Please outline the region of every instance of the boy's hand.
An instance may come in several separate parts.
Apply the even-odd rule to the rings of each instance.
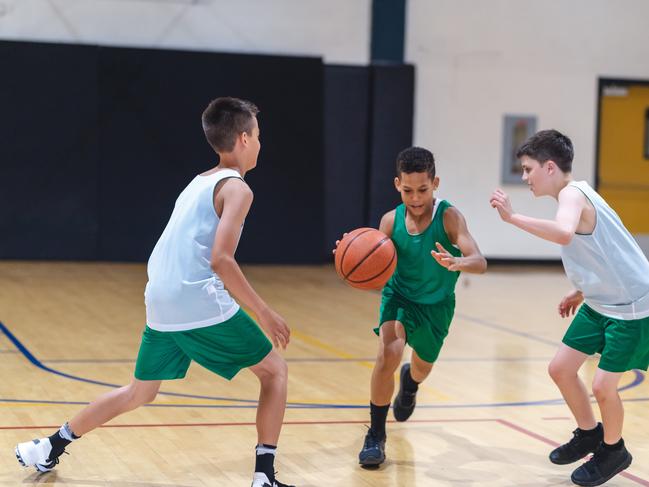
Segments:
[[[339,246],[341,240],[336,240],[335,243],[335,247],[332,251],[332,254],[335,254],[338,246]],[[347,232],[343,234],[343,238],[348,234]]]
[[[268,334],[276,347],[281,347],[285,350],[290,340],[290,330],[282,317],[270,308],[267,308],[265,311],[258,315],[260,325]]]
[[[500,189],[496,189],[492,194],[490,200],[490,204],[492,207],[497,209],[500,216],[503,221],[507,222],[511,221],[513,211],[509,197],[505,192]]]
[[[438,242],[436,242],[437,252],[432,249],[431,254],[436,261],[442,266],[451,271],[461,271],[462,259],[461,257],[456,257],[451,254]]]
[[[577,290],[573,290],[562,299],[558,306],[558,310],[561,317],[565,318],[575,314],[577,308],[583,300],[583,294]]]

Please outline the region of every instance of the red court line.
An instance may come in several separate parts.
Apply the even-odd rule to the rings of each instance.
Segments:
[[[456,423],[479,422],[495,422],[554,447],[558,446],[559,443],[518,425],[504,419],[492,418],[471,418],[467,419],[448,419],[426,420],[409,420],[408,423]],[[148,424],[125,424],[103,425],[99,428],[132,428],[165,427],[215,427],[238,426],[255,426],[256,422],[230,422],[226,423],[170,423]],[[284,426],[291,425],[333,425],[356,424],[367,424],[366,420],[324,420],[322,421],[289,421],[283,422]],[[0,426],[0,430],[22,430],[45,429],[56,429],[60,427],[59,425],[42,425],[38,426]],[[618,474],[642,486],[649,487],[649,481],[643,479],[628,472],[623,472]],[[388,420],[389,423],[396,423],[396,420]]]

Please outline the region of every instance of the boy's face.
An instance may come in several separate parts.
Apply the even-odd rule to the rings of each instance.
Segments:
[[[552,165],[550,160],[543,164],[536,160],[524,154],[520,160],[523,172],[522,179],[526,182],[535,196],[542,196],[547,194],[548,186],[550,179],[550,175],[549,171]]]
[[[439,184],[439,179],[436,175],[432,180],[428,172],[402,173],[395,179],[395,187],[400,192],[402,201],[406,206],[408,211],[413,215],[421,215],[432,209],[434,193]]]
[[[247,131],[241,134],[244,140],[244,150],[246,155],[247,167],[248,170],[254,168],[256,165],[261,146],[260,141],[260,133],[257,118],[253,116],[252,123],[252,129],[249,134]]]

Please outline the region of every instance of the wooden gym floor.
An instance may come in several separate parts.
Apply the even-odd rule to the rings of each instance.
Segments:
[[[284,355],[289,363],[289,404],[276,463],[279,479],[303,487],[327,486],[356,487],[379,486],[508,486],[527,487],[572,485],[568,477],[576,465],[554,466],[546,458],[551,448],[569,438],[575,426],[546,370],[568,322],[557,315],[556,306],[569,285],[559,268],[491,268],[484,276],[461,276],[458,284],[456,317],[439,360],[427,382],[421,388],[416,411],[409,422],[388,425],[387,462],[378,470],[361,470],[356,462],[368,422],[369,380],[377,342],[371,330],[377,317],[379,294],[354,290],[339,282],[331,266],[296,267],[248,266],[243,270],[263,297],[286,318],[292,329],[292,343]],[[0,262],[0,486],[54,485],[59,486],[162,487],[249,486],[253,464],[255,401],[259,389],[253,374],[244,370],[230,383],[193,364],[186,380],[168,382],[154,404],[118,418],[70,446],[54,472],[40,475],[18,465],[12,449],[17,442],[48,435],[86,403],[109,388],[130,382],[144,320],[143,290],[146,279],[144,264]],[[625,440],[634,458],[631,468],[607,486],[649,486],[649,387],[643,371],[624,375],[621,394],[626,408]],[[589,382],[598,363],[594,357],[583,368],[583,377]]]

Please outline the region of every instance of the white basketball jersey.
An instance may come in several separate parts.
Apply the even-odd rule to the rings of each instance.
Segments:
[[[181,331],[209,326],[226,321],[239,310],[239,306],[232,298],[210,266],[212,247],[219,220],[214,207],[214,189],[219,182],[228,178],[242,178],[236,170],[224,169],[205,176],[196,176],[183,191],[178,198],[171,216],[148,261],[147,271],[149,280],[145,290],[146,316],[148,327],[160,331]]]
[[[569,184],[581,190],[595,208],[596,214],[596,223],[593,233],[587,235],[575,234],[570,244],[561,247],[561,256],[567,276],[576,288],[583,293],[586,304],[602,315],[625,320],[639,319],[649,316],[649,262],[633,237],[624,226],[619,217],[600,195],[584,181],[573,182]]]

